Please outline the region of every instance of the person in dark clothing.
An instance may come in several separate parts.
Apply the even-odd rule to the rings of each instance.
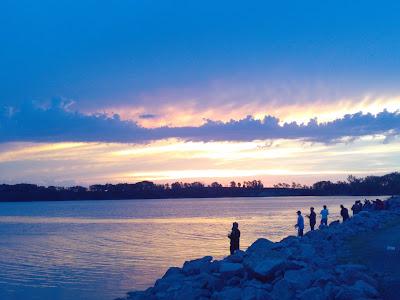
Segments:
[[[353,216],[357,214],[362,211],[362,204],[360,200],[357,200],[354,205],[353,205],[351,209],[353,212]]]
[[[306,216],[309,218],[310,227],[312,231],[313,231],[316,224],[316,213],[314,211],[314,207],[311,207],[310,210],[310,215]]]
[[[234,222],[232,226],[232,230],[228,237],[230,240],[230,254],[232,255],[237,250],[239,250],[240,232],[240,231],[238,228],[238,223],[236,222]]]
[[[347,221],[349,218],[349,213],[347,208],[345,208],[342,204],[341,207],[340,205],[341,209],[340,213],[343,219],[343,222]]]

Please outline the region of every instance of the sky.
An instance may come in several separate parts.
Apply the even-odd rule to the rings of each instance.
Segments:
[[[308,184],[322,179],[341,180],[352,174],[358,176],[377,175],[400,170],[400,20],[398,16],[400,5],[397,1],[263,1],[120,1],[45,1],[4,0],[0,6],[0,182],[10,183],[27,182],[48,185],[66,185],[149,180],[164,182],[199,180],[203,182],[260,179],[268,186],[282,181]]]

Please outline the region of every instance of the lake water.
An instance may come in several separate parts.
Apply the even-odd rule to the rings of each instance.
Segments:
[[[242,235],[240,248],[245,249],[260,236],[276,241],[296,233],[293,226],[296,222],[296,212],[299,208],[306,213],[311,205],[319,212],[324,203],[331,212],[330,221],[339,219],[339,205],[343,204],[349,208],[354,201],[363,197],[272,197],[266,198],[181,199],[153,200],[85,201],[6,203],[0,203],[0,299],[67,299],[104,300],[124,296],[126,292],[136,289],[143,289],[149,286],[171,266],[181,266],[185,260],[211,255],[220,259],[229,253],[229,241],[227,237],[233,221],[238,221]]]

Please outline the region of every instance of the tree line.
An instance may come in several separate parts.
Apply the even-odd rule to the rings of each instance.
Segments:
[[[400,195],[400,173],[395,172],[381,176],[374,176],[358,177],[351,175],[344,181],[320,181],[309,186],[296,183],[279,183],[267,188],[260,180],[255,180],[240,182],[232,181],[226,186],[216,182],[207,185],[198,181],[190,183],[179,182],[160,184],[149,181],[142,181],[135,183],[101,184],[95,184],[88,187],[78,186],[65,187],[55,186],[44,186],[23,183],[14,185],[0,184],[0,201],[25,201],[48,200],[92,200],[115,199],[141,199],[164,198],[195,198],[218,197],[251,197],[274,196],[312,196],[335,195],[357,195],[361,196],[382,195]]]

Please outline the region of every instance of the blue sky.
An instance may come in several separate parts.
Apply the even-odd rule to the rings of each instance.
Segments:
[[[142,147],[136,143],[168,142],[178,146],[180,142],[246,142],[285,139],[338,145],[345,140],[349,149],[356,146],[348,141],[374,135],[377,140],[368,143],[391,142],[392,152],[399,132],[400,89],[398,85],[400,77],[400,4],[395,1],[279,1],[252,1],[248,3],[233,1],[62,1],[3,1],[0,10],[0,120],[0,141],[4,150],[23,147],[26,151],[40,143],[124,143],[124,147]],[[10,172],[13,162],[39,174],[34,157],[26,154],[14,161],[0,162],[0,170]],[[97,174],[79,174],[60,171],[59,177],[86,182],[97,179]],[[0,178],[6,181],[29,181],[37,178],[20,173]],[[356,162],[349,162],[348,168],[342,172],[374,173],[374,169],[360,170]],[[147,172],[166,172],[170,166],[149,166]],[[399,160],[387,160],[383,157],[381,162],[396,169],[400,164]],[[41,158],[42,164],[55,165],[50,156]],[[263,120],[271,120],[277,123],[263,127]],[[267,175],[268,164],[262,168]],[[65,162],[59,162],[60,166],[65,168]],[[237,123],[242,126],[238,134]],[[132,163],[132,171],[138,164]]]

